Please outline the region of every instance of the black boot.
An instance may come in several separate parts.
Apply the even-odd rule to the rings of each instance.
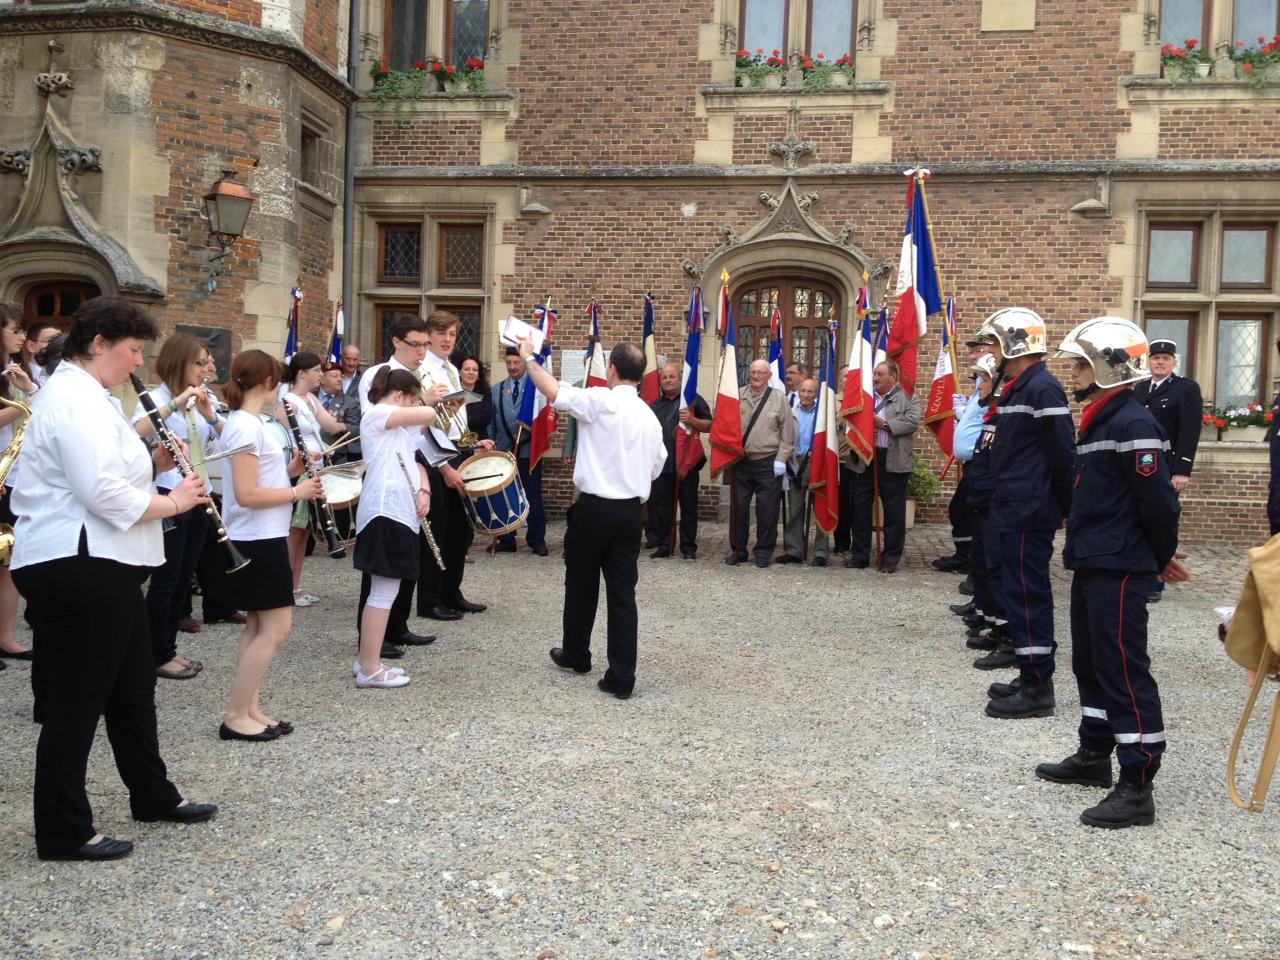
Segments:
[[[971,627],[966,633],[966,646],[971,649],[985,651],[993,651],[1000,646],[1000,641],[992,635],[983,635],[980,630]]]
[[[1035,773],[1039,779],[1062,784],[1075,784],[1108,788],[1112,786],[1111,758],[1110,753],[1092,750],[1082,746],[1075,753],[1058,763],[1042,763],[1036,766]]]
[[[991,700],[984,711],[989,716],[1002,719],[1018,719],[1053,716],[1055,711],[1055,703],[1052,679],[1039,684],[1034,684],[1024,681],[1018,690],[1007,697]]]
[[[1152,825],[1156,819],[1152,787],[1150,783],[1139,785],[1123,780],[1098,804],[1084,811],[1080,817],[1082,824],[1107,829],[1122,829],[1137,825]]]
[[[966,579],[961,582],[958,587],[959,593],[970,596],[974,595],[974,585],[971,577],[966,577]]]
[[[987,692],[989,699],[993,700],[1007,697],[1018,691],[1021,687],[1022,683],[1021,677],[1018,676],[1008,683],[996,682],[990,685]]]
[[[991,629],[990,634],[991,637],[1003,643],[1011,641],[1011,637],[1007,623],[999,623]]]
[[[950,612],[960,616],[966,616],[975,612],[976,608],[976,603],[972,600],[962,604],[953,604],[949,605]]]
[[[1001,644],[989,654],[974,661],[973,666],[978,669],[983,670],[1001,669],[1016,665],[1017,658],[1013,651],[1012,643],[1001,643]]]
[[[974,612],[963,617],[962,621],[967,627],[980,629],[987,629],[995,626],[994,622],[989,620],[981,614]]]
[[[957,554],[951,556],[938,558],[933,561],[931,565],[936,569],[943,572],[958,572],[967,571],[968,565],[968,557]]]

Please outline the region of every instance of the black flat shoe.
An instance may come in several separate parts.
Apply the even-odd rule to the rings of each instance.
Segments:
[[[194,823],[204,822],[212,820],[219,808],[214,804],[198,804],[186,803],[161,814],[150,816],[135,816],[134,819],[140,822],[157,822]]]
[[[434,643],[437,639],[435,635],[420,635],[407,630],[406,632],[397,639],[396,644],[406,646],[425,646]]]
[[[460,610],[454,609],[440,605],[435,605],[420,613],[419,616],[436,620],[445,621],[454,621],[462,619],[463,614]]]
[[[256,734],[244,734],[231,729],[224,722],[219,729],[219,738],[226,741],[235,740],[257,742],[265,742],[278,739],[281,734],[276,730],[269,727]]]
[[[464,613],[479,613],[487,610],[487,604],[469,602],[464,598],[448,605],[452,610]]]
[[[278,721],[274,724],[269,726],[268,729],[276,731],[278,736],[284,736],[293,733],[295,728],[292,724],[286,721]]]
[[[33,651],[29,649],[15,652],[0,651],[0,658],[18,660],[29,661],[33,659]]]
[[[39,859],[47,861],[102,861],[122,858],[131,854],[135,846],[129,841],[104,837],[95,844],[87,842],[79,848],[69,853],[52,855],[38,854]]]
[[[590,672],[591,668],[591,664],[589,660],[584,664],[577,663],[569,659],[560,647],[552,648],[549,652],[550,657],[557,666],[566,669],[570,669],[577,673],[582,674]]]
[[[608,677],[601,677],[597,684],[598,688],[603,691],[612,695],[620,700],[628,700],[632,695],[632,689],[623,690],[616,686],[614,682]]]

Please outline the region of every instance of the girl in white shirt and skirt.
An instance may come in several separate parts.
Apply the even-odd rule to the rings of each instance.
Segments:
[[[420,562],[420,518],[427,516],[430,504],[429,486],[424,468],[413,459],[417,434],[436,420],[434,409],[422,405],[420,382],[411,372],[384,367],[375,374],[368,393],[369,403],[361,419],[360,436],[366,469],[357,512],[357,537],[353,558],[354,567],[371,578],[369,593],[360,622],[360,659],[354,666],[357,687],[398,687],[409,683],[409,678],[400,668],[388,668],[380,660],[381,646],[392,606],[403,583],[418,581]]]
[[[279,362],[261,350],[249,350],[238,355],[232,363],[229,382],[223,393],[232,412],[227,416],[221,439],[225,450],[249,444],[254,450],[233,456],[224,492],[224,518],[231,541],[251,563],[227,577],[235,605],[246,612],[247,622],[238,647],[236,672],[219,736],[225,740],[267,741],[292,732],[291,724],[271,718],[260,706],[260,685],[273,657],[292,629],[293,587],[287,544],[294,503],[321,495],[319,479],[304,479],[290,487],[290,476],[302,473],[302,461],[296,454],[288,464],[278,444],[270,439],[259,416],[264,406],[274,400],[283,369]]]

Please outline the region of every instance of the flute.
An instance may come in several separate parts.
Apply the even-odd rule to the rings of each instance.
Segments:
[[[335,519],[331,508],[322,494],[313,501],[313,517],[326,542],[326,549],[332,558],[340,559],[346,556],[346,549],[336,531]],[[287,396],[282,402],[288,423],[303,463],[305,474],[308,478],[313,479],[318,477],[307,448],[295,413]]]
[[[174,461],[179,472],[184,478],[196,472],[180,445],[165,422],[144,384],[136,375],[131,373],[129,377],[139,401],[148,415],[158,439],[164,446]],[[230,539],[224,522],[211,500],[204,508],[213,523],[216,537],[226,556],[228,573],[236,572],[252,562],[240,553]]]
[[[420,527],[437,565],[441,570],[445,570],[445,564],[438,546],[426,517],[419,517]],[[412,496],[415,497],[419,488],[414,482],[402,454],[397,450],[396,455]]]

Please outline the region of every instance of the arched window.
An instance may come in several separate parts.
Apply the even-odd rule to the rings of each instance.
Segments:
[[[829,284],[804,278],[779,278],[775,277],[747,283],[734,290],[732,299],[737,329],[737,356],[740,382],[745,382],[747,368],[754,359],[768,359],[772,311],[777,308],[781,322],[784,363],[801,362],[816,377],[826,343],[828,322],[841,316],[838,295]]]
[[[84,282],[68,282],[44,283],[33,287],[26,294],[24,300],[24,317],[27,328],[37,321],[55,324],[65,333],[69,328],[72,314],[84,301],[99,296],[100,290],[95,284]]]
[[[763,50],[766,56],[777,50],[785,57],[796,48],[816,59],[820,53],[827,62],[834,62],[845,54],[853,55],[856,46],[857,0],[740,0],[739,21],[739,46],[752,51]]]

